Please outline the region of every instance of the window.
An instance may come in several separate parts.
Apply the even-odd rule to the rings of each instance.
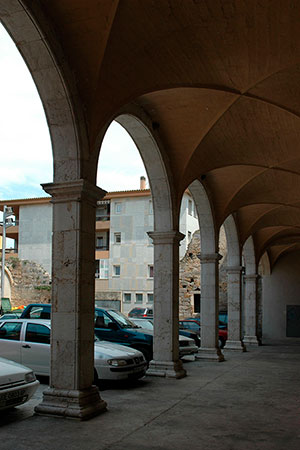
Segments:
[[[192,200],[188,200],[188,214],[191,215],[192,215],[193,211],[193,205]]]
[[[121,214],[122,212],[122,203],[120,202],[116,202],[115,205],[115,213],[117,214]]]
[[[25,341],[30,342],[41,343],[46,344],[50,344],[50,329],[47,327],[43,325],[29,323],[26,330]]]
[[[114,322],[110,319],[110,317],[106,315],[103,311],[96,310],[95,313],[95,328],[109,328],[109,324]]]
[[[136,293],[136,303],[143,303],[143,294],[141,293]]]
[[[114,276],[120,276],[120,265],[114,265],[113,268],[113,272]]]
[[[96,248],[103,248],[104,243],[104,239],[103,236],[97,236],[96,241]]]
[[[0,339],[19,340],[20,340],[20,335],[22,324],[23,323],[11,322],[6,322],[0,329]]]
[[[131,302],[131,293],[124,293],[124,302],[129,303]]]
[[[147,296],[147,302],[153,304],[154,297],[153,299],[153,293],[148,293]]]
[[[108,264],[109,260],[107,259],[99,259],[101,260],[96,260],[96,265],[95,278],[104,279],[108,279],[109,277],[109,266]]]
[[[115,234],[114,232],[114,243],[116,244],[120,244],[121,242],[121,234],[120,232],[116,232]]]
[[[154,274],[154,269],[153,265],[149,265],[148,268],[148,278],[153,278]]]

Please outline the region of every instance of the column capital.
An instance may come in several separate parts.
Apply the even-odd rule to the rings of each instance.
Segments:
[[[200,259],[201,263],[213,263],[217,262],[222,259],[223,256],[217,252],[215,253],[210,253],[212,254],[204,253],[200,253],[196,256]]]
[[[178,243],[185,238],[185,235],[177,231],[171,230],[169,231],[153,231],[147,232],[148,236],[152,239],[154,244],[171,244]]]
[[[98,200],[102,199],[105,195],[106,191],[96,186],[88,181],[84,179],[79,179],[66,182],[52,183],[47,183],[41,185],[45,192],[49,193],[52,196],[51,203],[63,203],[69,201],[79,201],[84,198],[88,201],[90,201],[94,203]]]
[[[241,266],[227,266],[226,269],[227,274],[240,274],[242,271],[243,267]]]

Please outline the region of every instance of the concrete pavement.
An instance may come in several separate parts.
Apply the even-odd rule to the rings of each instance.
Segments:
[[[32,402],[0,417],[0,450],[52,450],[56,449],[71,450],[172,450],[192,449],[203,450],[300,450],[300,385],[299,381],[300,365],[300,343],[297,339],[289,345],[269,345],[251,349],[247,352],[225,352],[226,361],[222,363],[198,361],[187,361],[183,364],[189,374],[185,379],[177,380],[149,377],[133,384],[107,385],[102,388],[101,396],[109,404],[107,412],[86,422],[50,417],[32,416],[33,407],[39,400],[43,385]]]

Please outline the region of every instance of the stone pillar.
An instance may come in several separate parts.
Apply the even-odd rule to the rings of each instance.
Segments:
[[[95,215],[96,201],[102,198],[104,194],[102,190],[84,180],[77,180],[72,182],[49,184],[43,185],[43,189],[52,195],[53,211],[53,233],[52,246],[53,250],[52,283],[52,299],[51,364],[50,387],[43,393],[43,401],[35,409],[36,413],[41,414],[86,419],[99,413],[106,409],[106,403],[101,400],[98,387],[92,385],[94,377],[94,296],[95,246]]]
[[[228,306],[228,339],[225,345],[224,350],[234,350],[247,351],[241,339],[241,280],[242,266],[236,267],[227,267],[227,278],[228,282],[227,286]]]
[[[199,257],[201,262],[201,346],[196,357],[197,359],[201,359],[215,361],[224,361],[224,356],[221,351],[218,344],[218,322],[219,302],[218,263],[221,258],[220,253],[206,254],[201,253]]]
[[[180,378],[185,377],[186,373],[179,358],[179,243],[185,236],[177,231],[168,231],[166,232],[149,232],[148,234],[153,241],[154,245],[154,330],[153,359],[150,363],[147,374],[157,376],[162,376],[174,378]]]
[[[244,321],[245,335],[243,339],[244,344],[258,346],[259,342],[257,338],[257,277],[256,273],[251,275],[245,275],[244,278],[245,287],[244,306]]]

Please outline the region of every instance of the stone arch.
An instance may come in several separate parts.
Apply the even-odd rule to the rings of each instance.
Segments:
[[[218,250],[217,236],[215,223],[210,201],[206,191],[201,182],[195,179],[188,187],[194,199],[197,210],[199,221],[200,232],[201,242],[201,253],[206,254],[212,254],[217,252]]]
[[[269,256],[267,250],[261,257],[259,263],[259,274],[263,276],[267,276],[271,275],[271,264]]]
[[[48,25],[47,21],[39,7],[35,4],[35,17],[22,3],[15,0],[0,0],[0,20],[15,43],[27,66],[35,83],[44,108],[50,134],[52,146],[55,182],[65,182],[82,178],[86,175],[88,180],[90,171],[85,168],[85,161],[88,161],[88,150],[85,126],[76,91],[68,74],[68,68],[64,59],[59,45]]]
[[[228,267],[239,267],[241,264],[241,254],[239,240],[238,233],[235,221],[233,216],[229,215],[224,222],[224,227],[226,235],[227,245],[227,263]]]
[[[138,148],[146,170],[152,195],[154,216],[154,231],[161,231],[178,230],[178,213],[176,216],[175,200],[172,193],[174,191],[171,187],[172,182],[170,172],[168,165],[163,157],[163,151],[157,138],[150,130],[153,125],[149,123],[149,119],[145,116],[143,117],[141,112],[136,111],[128,113],[121,113],[115,119],[119,124],[123,126],[130,135]]]
[[[245,269],[245,274],[248,275],[256,274],[257,270],[256,269],[256,262],[254,245],[252,236],[249,236],[245,243],[244,244],[243,248],[242,253],[244,259]]]

